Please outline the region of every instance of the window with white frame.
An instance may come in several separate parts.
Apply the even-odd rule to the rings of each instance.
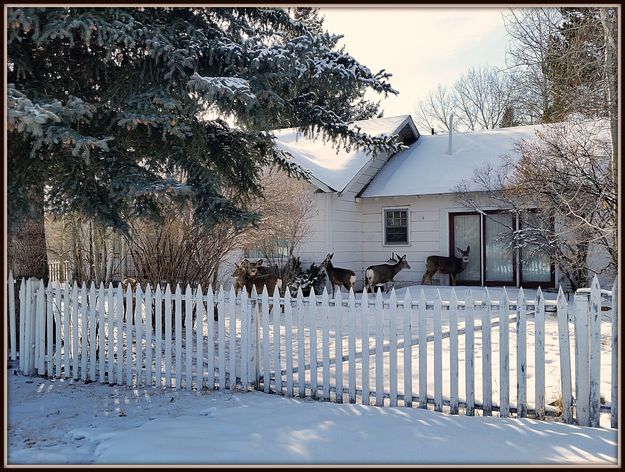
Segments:
[[[408,244],[408,209],[404,208],[400,209],[384,209],[384,243],[388,245],[401,244]]]

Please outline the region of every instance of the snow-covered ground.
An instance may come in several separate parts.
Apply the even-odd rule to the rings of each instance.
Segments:
[[[283,397],[256,392],[179,391],[159,388],[135,388],[21,376],[10,369],[7,373],[7,464],[352,464],[615,464],[617,459],[617,431],[530,420],[453,416],[426,410],[327,403]]]

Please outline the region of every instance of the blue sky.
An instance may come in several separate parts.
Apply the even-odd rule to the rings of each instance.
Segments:
[[[471,66],[491,66],[504,67],[507,38],[501,13],[507,8],[485,7],[453,7],[449,6],[433,7],[388,7],[321,7],[321,12],[325,17],[325,26],[328,32],[345,35],[341,43],[346,46],[347,52],[375,72],[383,68],[392,73],[391,83],[400,95],[381,101],[385,116],[390,116],[414,113],[417,102],[422,99],[440,82],[450,85]],[[369,99],[378,96],[373,93]]]

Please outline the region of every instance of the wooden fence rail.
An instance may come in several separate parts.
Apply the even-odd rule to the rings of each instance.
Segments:
[[[561,415],[564,422],[600,427],[601,413],[609,413],[609,426],[617,427],[617,302],[616,281],[611,290],[602,290],[596,277],[588,290],[579,290],[570,303],[560,288],[556,300],[546,300],[540,287],[532,300],[520,288],[515,301],[504,287],[500,300],[493,300],[487,290],[483,300],[475,300],[471,291],[465,300],[459,300],[454,289],[449,300],[442,300],[438,289],[430,300],[422,289],[399,298],[394,290],[387,296],[366,293],[330,298],[326,291],[321,295],[261,294],[229,291],[175,286],[138,287],[104,286],[52,283],[45,287],[42,281],[31,279],[17,282],[8,277],[9,354],[23,374],[86,380],[112,384],[193,389],[256,389],[289,396],[320,398],[326,401],[427,408],[454,414],[474,415],[477,409],[484,415],[535,417]]]

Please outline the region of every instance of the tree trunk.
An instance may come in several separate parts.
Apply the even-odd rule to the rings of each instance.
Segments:
[[[42,279],[47,283],[49,279],[49,273],[44,222],[44,194],[43,186],[39,189],[30,189],[30,200],[33,210],[32,214],[9,215],[8,234],[8,266],[12,271],[15,279],[34,277]]]
[[[617,51],[615,41],[615,24],[609,16],[606,8],[600,8],[600,18],[604,30],[605,44],[605,61],[604,66],[607,85],[607,102],[610,120],[610,124],[612,145],[612,169],[615,186],[618,181],[618,171],[617,167],[618,159],[618,93],[617,86],[618,82]]]

